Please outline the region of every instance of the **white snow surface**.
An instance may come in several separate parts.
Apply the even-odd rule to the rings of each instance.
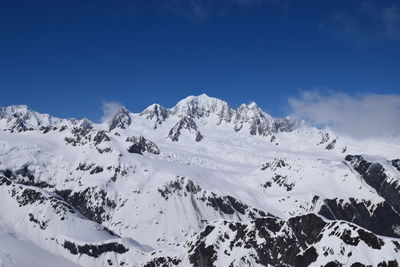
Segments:
[[[391,179],[399,179],[399,173],[388,161],[400,157],[400,140],[355,139],[344,136],[338,136],[330,129],[319,130],[302,121],[286,118],[291,124],[290,131],[271,131],[266,134],[250,134],[254,118],[261,118],[262,127],[271,127],[277,120],[264,112],[254,103],[233,109],[224,101],[204,95],[192,96],[178,102],[175,107],[167,109],[155,104],[140,113],[129,113],[131,124],[109,130],[109,123],[97,124],[87,120],[61,119],[33,111],[25,106],[12,106],[0,109],[0,170],[10,170],[14,173],[24,168],[34,175],[34,183],[43,182],[51,186],[40,188],[32,185],[11,183],[16,192],[8,187],[1,187],[0,198],[0,266],[107,266],[106,258],[118,263],[118,255],[112,253],[93,259],[89,257],[72,255],[59,245],[65,240],[72,240],[78,244],[99,244],[113,240],[130,248],[124,262],[133,261],[132,266],[139,266],[153,257],[149,253],[156,250],[158,255],[180,255],[184,252],[183,243],[202,229],[209,222],[226,219],[247,222],[253,219],[249,213],[224,214],[201,200],[211,197],[231,196],[252,209],[270,213],[283,219],[318,211],[321,201],[313,201],[314,196],[324,199],[355,199],[378,204],[385,201],[345,163],[344,158],[347,154],[360,154],[385,166]],[[79,193],[85,190],[102,191],[115,205],[104,210],[102,225],[87,219],[78,211],[66,213],[62,222],[51,207],[51,202],[21,206],[13,196],[26,188],[31,188],[50,198],[56,191],[67,190]],[[129,143],[127,137],[141,135],[154,142],[160,150],[160,154],[143,153],[143,155],[128,152]],[[188,116],[192,118],[203,139],[197,142],[192,130],[182,129],[178,141],[174,141],[169,138],[170,131],[180,119]],[[72,128],[89,125],[90,140],[79,142],[75,146],[66,142],[66,138],[73,137]],[[190,194],[170,189],[166,199],[160,192],[175,182],[180,183],[184,187],[192,182],[200,188],[198,192]],[[370,255],[368,249],[361,246],[353,251],[354,257],[369,257],[371,264],[378,264],[378,255]],[[25,126],[34,129],[25,131],[9,130],[16,123],[13,113],[22,118]],[[48,222],[45,231],[31,223],[28,213]],[[93,138],[101,130],[111,139],[94,145]],[[340,250],[340,245],[334,237],[325,237],[330,247]],[[101,205],[101,198],[91,196],[89,203]],[[325,147],[335,139],[334,149],[329,150]],[[276,175],[283,177],[282,183],[274,182]],[[106,227],[117,235],[112,235],[100,227]],[[277,167],[279,160],[284,160],[285,166]],[[89,170],[81,170],[77,167],[84,164]],[[100,167],[102,171],[90,173],[96,167]],[[324,142],[323,137],[326,133],[330,138]],[[45,134],[43,126],[51,128]],[[112,151],[100,153],[99,149]],[[266,163],[271,167],[263,170]],[[269,182],[271,186],[262,186]],[[115,181],[110,179],[115,175]]]

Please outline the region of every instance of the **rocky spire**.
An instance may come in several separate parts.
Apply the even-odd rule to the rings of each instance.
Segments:
[[[118,111],[114,116],[110,122],[108,123],[109,131],[111,131],[114,129],[119,128],[124,129],[131,125],[132,120],[128,110],[124,107],[121,107]]]

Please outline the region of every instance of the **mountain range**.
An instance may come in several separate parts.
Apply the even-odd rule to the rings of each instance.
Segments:
[[[262,266],[398,266],[400,259],[400,142],[376,138],[357,138],[340,135],[330,128],[321,129],[295,118],[273,118],[253,102],[233,109],[225,101],[204,95],[186,97],[170,109],[154,104],[139,113],[133,113],[122,106],[108,121],[96,123],[87,119],[59,118],[37,112],[24,105],[0,107],[0,266]]]

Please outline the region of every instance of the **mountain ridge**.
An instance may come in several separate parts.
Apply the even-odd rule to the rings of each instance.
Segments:
[[[224,101],[201,95],[186,98],[169,110],[154,104],[139,113],[133,113],[122,107],[109,121],[98,124],[88,120],[60,119],[31,111],[25,106],[0,108],[0,226],[25,238],[48,253],[82,266],[230,266],[338,266],[349,264],[392,266],[398,266],[400,245],[399,186],[400,175],[398,153],[400,145],[382,140],[357,140],[336,134],[328,129],[318,129],[297,121],[273,118],[258,108],[256,104],[242,105],[234,110]],[[16,263],[19,258],[0,247],[0,262],[13,262],[1,255],[13,255]]]

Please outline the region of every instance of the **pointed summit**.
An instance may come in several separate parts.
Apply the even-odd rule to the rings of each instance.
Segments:
[[[205,94],[202,94],[198,96],[190,96],[178,102],[176,106],[172,108],[172,112],[174,115],[185,116],[193,118],[200,118],[209,117],[212,115],[216,115],[219,119],[219,121],[223,120],[227,121],[227,122],[231,120],[233,114],[233,110],[229,107],[228,103],[222,100],[209,96]]]
[[[254,102],[252,102],[248,105],[247,105],[249,109],[257,109],[258,108],[258,104],[257,106],[256,102],[252,101]]]
[[[92,122],[86,118],[82,119],[82,121],[79,127],[83,129],[84,130],[89,130],[93,128]]]
[[[119,128],[124,129],[131,124],[132,120],[129,112],[123,105],[117,112],[112,119],[108,124],[109,128],[109,131],[111,131],[116,128]]]
[[[138,115],[142,116],[146,116],[146,119],[151,120],[155,119],[155,123],[154,128],[157,128],[157,124],[161,124],[169,115],[170,111],[166,109],[158,104],[152,104],[142,112]]]

